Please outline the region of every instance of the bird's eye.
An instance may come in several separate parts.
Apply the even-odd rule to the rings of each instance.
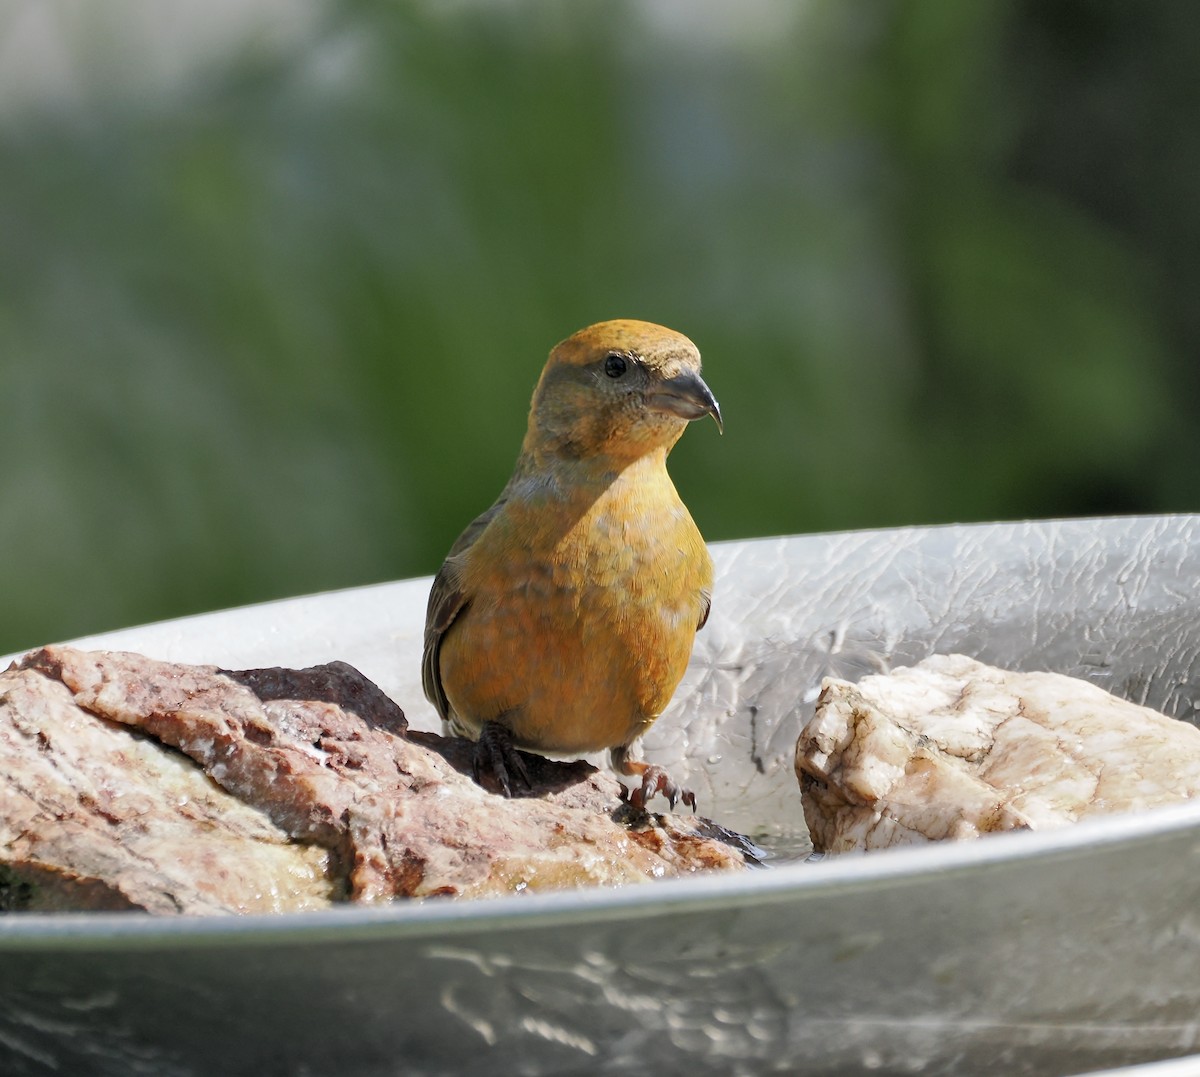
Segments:
[[[606,357],[604,369],[606,375],[611,378],[619,378],[626,373],[628,366],[626,358],[618,354],[611,354]]]

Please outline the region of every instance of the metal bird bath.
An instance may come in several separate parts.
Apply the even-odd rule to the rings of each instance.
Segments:
[[[1200,803],[1175,808],[1106,818],[1056,832],[1028,833],[626,888],[470,902],[428,902],[271,917],[158,919],[130,914],[0,916],[0,1072],[7,1074],[432,1074],[803,1073],[1068,1074],[1200,1051]],[[717,544],[714,609],[675,701],[647,741],[647,753],[696,790],[702,812],[731,827],[786,838],[804,831],[791,750],[823,674],[852,677],[940,652],[963,652],[1003,667],[1063,671],[1191,721],[1200,707],[1200,516],[907,529]],[[251,607],[93,637],[84,645],[138,650],[159,658],[239,667],[349,660],[396,698],[417,727],[434,724],[420,689],[419,660],[427,580],[413,580]]]

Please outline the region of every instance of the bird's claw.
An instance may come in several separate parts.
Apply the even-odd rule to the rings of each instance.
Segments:
[[[630,803],[637,809],[644,810],[647,801],[656,794],[660,793],[665,796],[673,811],[678,801],[696,811],[696,800],[694,792],[689,789],[679,787],[670,777],[664,768],[649,763],[641,773],[641,783],[630,793]]]
[[[527,790],[532,790],[532,783],[524,761],[520,753],[513,745],[510,731],[499,722],[489,721],[484,724],[476,743],[472,761],[473,777],[477,784],[483,785],[483,775],[489,771],[499,784],[505,797],[513,797],[513,777]]]

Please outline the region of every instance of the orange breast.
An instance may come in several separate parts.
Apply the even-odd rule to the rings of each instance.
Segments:
[[[472,733],[486,720],[504,720],[519,746],[551,752],[580,753],[627,744],[646,729],[666,707],[686,668],[702,606],[701,591],[711,588],[712,565],[702,539],[664,470],[651,481],[632,475],[612,483],[599,496],[562,498],[552,494],[506,505],[467,554],[463,582],[471,603],[448,630],[441,648],[441,676],[458,722]]]

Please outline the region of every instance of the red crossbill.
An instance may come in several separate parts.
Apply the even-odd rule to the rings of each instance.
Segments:
[[[710,414],[721,426],[720,408],[701,376],[699,351],[687,337],[655,324],[619,319],[585,328],[554,347],[533,394],[526,435],[512,476],[495,503],[469,525],[452,547],[432,586],[428,604],[422,668],[424,691],[453,732],[477,740],[475,770],[491,769],[506,793],[511,793],[509,771],[529,784],[517,748],[572,755],[610,749],[614,770],[641,779],[632,800],[640,806],[657,791],[674,803],[680,792],[661,768],[631,758],[631,745],[661,715],[685,672],[696,632],[707,620],[714,569],[704,541],[666,471],[666,457],[690,421]]]

